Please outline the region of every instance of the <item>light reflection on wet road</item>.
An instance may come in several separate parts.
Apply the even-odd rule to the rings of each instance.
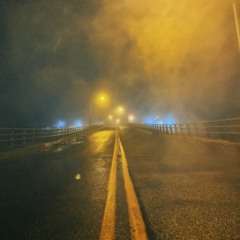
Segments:
[[[101,131],[90,136],[81,143],[68,146],[61,146],[61,152],[58,147],[50,152],[30,157],[14,159],[10,159],[0,162],[0,213],[1,239],[11,240],[12,239],[20,240],[35,239],[98,239],[100,230],[105,203],[107,184],[113,149],[113,131]]]
[[[149,239],[240,239],[240,151],[237,145],[207,143],[170,136],[154,136],[148,132],[125,128],[119,130],[122,144],[125,151],[130,173],[138,199]],[[7,240],[50,239],[98,239],[100,232],[107,195],[107,190],[114,145],[114,130],[106,130],[94,134],[80,141],[58,146],[51,151],[29,157],[22,157],[0,161],[0,216],[1,239]],[[117,160],[116,239],[131,239],[128,219],[127,204],[123,181],[120,155]]]
[[[240,239],[240,150],[239,145],[229,144],[209,143],[191,140],[190,141],[180,137],[172,136],[152,136],[141,131],[125,129],[120,131],[123,144],[128,160],[130,172],[141,204],[142,210],[148,229],[149,239],[217,239]]]

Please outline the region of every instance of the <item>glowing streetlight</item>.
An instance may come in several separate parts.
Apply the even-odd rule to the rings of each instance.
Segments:
[[[116,109],[116,113],[118,114],[122,114],[126,111],[125,110],[123,106],[118,106]]]
[[[130,115],[129,114],[128,119],[129,122],[133,122],[135,119],[136,118],[132,115]]]
[[[112,120],[113,118],[112,114],[111,116],[110,114],[108,117],[109,120]]]
[[[103,105],[102,104],[102,103],[106,103],[107,99],[107,95],[103,94],[99,94],[97,97],[96,99],[95,97],[96,103]],[[93,104],[95,101],[93,103],[92,98],[89,105],[89,124],[91,127],[92,123],[93,108]]]
[[[118,124],[120,123],[120,119],[118,117],[116,120],[117,125]]]
[[[102,93],[103,94],[99,94],[97,97],[97,99],[96,99],[98,104],[105,103],[107,102],[107,95]]]

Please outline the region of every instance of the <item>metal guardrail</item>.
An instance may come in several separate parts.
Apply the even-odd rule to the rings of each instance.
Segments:
[[[133,123],[129,125],[150,130],[155,131],[166,134],[172,134],[190,136],[197,136],[218,139],[224,139],[234,141],[240,141],[240,118],[233,118],[229,119],[223,119],[208,121],[204,121],[191,123],[191,122],[187,123],[171,124],[143,124]]]
[[[65,128],[48,128],[44,129],[38,128],[0,128],[0,151],[6,151],[18,148],[25,146],[34,144],[52,142],[56,141],[60,141],[70,137],[74,134],[84,133],[82,135],[89,135],[94,131],[103,127],[100,125],[94,125],[92,126],[79,127]]]

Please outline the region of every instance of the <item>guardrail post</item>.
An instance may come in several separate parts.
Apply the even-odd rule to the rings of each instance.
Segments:
[[[165,126],[166,134],[168,134],[168,125],[166,123]]]
[[[188,135],[191,135],[191,130],[189,124],[187,122],[186,126]]]
[[[183,135],[184,134],[183,131],[183,125],[181,124],[179,124],[180,130],[180,134]]]
[[[14,131],[12,131],[11,134],[11,148],[14,148],[15,144],[14,137]]]
[[[169,124],[169,128],[170,130],[169,134],[173,134],[173,131],[172,126],[173,125]]]
[[[61,129],[57,129],[56,140],[59,141],[61,137]]]
[[[33,129],[32,136],[32,141],[34,145],[35,143],[35,129]]]
[[[64,129],[62,129],[61,128],[60,133],[61,143],[63,141]]]
[[[23,136],[23,145],[26,145],[26,131],[24,129]]]
[[[178,134],[177,129],[177,124],[174,124],[174,133],[177,135]]]
[[[209,129],[206,127],[208,127],[208,123],[204,123],[204,125],[206,128],[205,127],[206,132],[206,136],[207,138],[211,138],[209,134]]]
[[[195,127],[196,135],[199,136],[199,130],[198,125],[199,124],[195,123]]]
[[[41,138],[41,142],[46,142],[46,138],[44,137],[46,137],[45,132],[42,128],[41,131],[41,135],[40,133]]]

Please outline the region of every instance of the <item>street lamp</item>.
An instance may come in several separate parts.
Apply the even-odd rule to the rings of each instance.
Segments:
[[[129,115],[128,118],[128,122],[133,122],[135,119],[136,118],[132,115]]]
[[[237,37],[238,41],[238,46],[240,52],[240,32],[239,28],[238,15],[236,5],[234,1],[233,3],[233,10],[235,22],[236,28]]]
[[[123,114],[125,110],[124,107],[120,106],[118,106],[116,110],[117,113],[119,114]]]
[[[91,99],[89,105],[89,123],[90,127],[92,125],[93,117],[93,106],[95,101],[92,100],[94,99]],[[101,103],[106,102],[107,97],[105,96],[107,95],[101,94],[99,96],[98,94],[96,101],[97,99],[97,103]]]

